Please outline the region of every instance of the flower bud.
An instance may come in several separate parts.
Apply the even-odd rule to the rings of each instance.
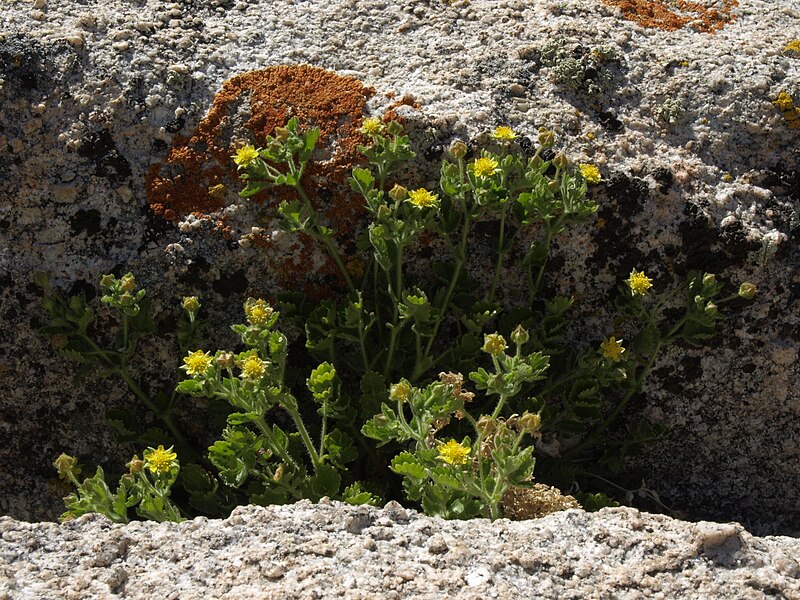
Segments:
[[[479,433],[485,437],[491,436],[497,429],[497,424],[496,420],[486,415],[482,415],[479,419],[476,424],[476,428]]]
[[[468,150],[467,146],[464,142],[460,140],[455,140],[451,145],[449,149],[450,154],[454,157],[458,159],[463,159],[466,155]]]
[[[485,335],[485,342],[482,350],[492,356],[496,356],[502,353],[506,350],[507,346],[506,342],[502,335],[496,333]]]
[[[388,219],[391,215],[391,211],[388,206],[382,205],[378,209],[377,214],[378,220],[383,220]]]
[[[539,143],[542,147],[547,148],[554,146],[554,132],[545,128],[540,128],[538,138]]]
[[[745,282],[740,285],[738,295],[745,299],[752,299],[756,295],[757,289],[755,285],[749,282]]]
[[[103,288],[107,289],[112,287],[116,281],[115,275],[111,274],[106,274],[101,276],[100,280],[100,284]]]
[[[537,154],[533,155],[528,161],[528,167],[533,169],[537,169],[541,167],[544,162],[542,158]]]
[[[235,358],[232,352],[222,352],[216,357],[216,361],[220,368],[229,369],[235,367]]]
[[[707,316],[713,316],[717,314],[718,310],[716,305],[712,302],[708,302],[708,303],[705,308],[704,311]]]
[[[277,155],[281,152],[282,146],[280,142],[276,140],[271,141],[273,142],[268,143],[265,149],[268,154],[273,155]]]
[[[560,181],[556,180],[552,180],[548,182],[548,188],[551,192],[555,193],[559,191],[560,187]]]
[[[145,462],[142,460],[135,454],[129,463],[125,464],[129,469],[129,474],[135,474],[139,473],[144,469]]]
[[[289,135],[289,130],[285,127],[276,127],[274,131],[274,136],[277,141],[283,142],[287,140]]]
[[[710,287],[716,285],[716,278],[714,274],[710,273],[707,273],[703,275],[702,283],[704,287]]]
[[[284,472],[285,469],[283,464],[280,464],[276,469],[274,474],[273,476],[273,480],[277,482],[281,480],[283,476]]]
[[[411,394],[411,386],[406,381],[402,381],[398,383],[391,386],[389,395],[391,400],[398,402],[404,402],[408,400]]]
[[[399,202],[405,199],[407,195],[407,189],[399,184],[395,184],[388,194],[391,199],[396,202]]]
[[[533,435],[537,433],[541,426],[541,418],[539,414],[526,412],[520,417],[519,422],[522,428],[529,434]]]
[[[134,298],[130,293],[126,292],[119,296],[119,301],[122,306],[129,306],[133,304],[134,302]]]
[[[80,474],[81,470],[78,466],[77,459],[74,457],[63,453],[54,461],[53,466],[57,469],[60,479],[67,479],[70,473],[71,475],[76,476]]]
[[[129,273],[122,277],[120,281],[120,289],[125,292],[129,292],[134,290],[136,286],[135,279],[133,275]]]
[[[528,342],[530,338],[528,331],[520,325],[518,325],[511,334],[511,338],[514,343],[518,345],[522,345]]]
[[[705,302],[704,298],[700,295],[696,295],[694,298],[694,303],[698,306],[703,306]]]
[[[197,296],[189,296],[183,298],[182,304],[182,308],[188,312],[193,313],[197,312],[201,305]]]
[[[563,152],[559,152],[553,159],[553,165],[560,169],[567,167],[570,163],[568,158]]]

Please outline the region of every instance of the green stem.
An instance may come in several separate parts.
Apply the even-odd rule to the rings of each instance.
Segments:
[[[318,455],[321,456],[324,454],[324,444],[325,438],[327,431],[327,398],[323,404],[322,424],[321,429],[319,447]]]
[[[360,350],[361,354],[364,371],[365,373],[370,370],[371,366],[369,359],[367,355],[366,347],[365,342],[365,333],[362,320],[359,315],[359,325],[358,329]]]
[[[504,249],[505,235],[505,223],[507,211],[505,206],[501,216],[500,225],[500,230],[498,242],[498,257],[491,288],[489,296],[489,302],[493,302],[494,300],[496,289],[498,284],[503,260],[506,253]]]
[[[299,413],[296,407],[296,403],[290,407],[289,403],[283,402],[283,406],[292,418],[312,461],[315,473],[322,464],[320,456],[317,452]]]
[[[446,315],[447,310],[452,299],[453,294],[462,269],[466,261],[466,250],[470,221],[470,213],[465,209],[465,220],[463,229],[461,239],[455,253],[455,267],[449,283],[447,291],[435,323],[430,337],[424,349],[423,356],[428,356],[435,341],[440,327]],[[416,368],[411,377],[411,381],[416,381],[423,373]]]
[[[584,448],[594,443],[608,428],[613,423],[635,393],[639,390],[642,383],[654,365],[663,344],[663,342],[659,341],[650,357],[645,365],[625,394],[620,402],[602,423],[582,442],[566,451],[562,456],[567,457],[575,455]]]
[[[286,484],[283,481],[274,479],[274,474],[270,474],[269,469],[267,474],[251,470],[250,472],[259,476],[269,485],[276,485],[284,489],[296,500],[302,499],[302,494],[296,489]]]
[[[162,412],[141,389],[132,378],[126,368],[119,368],[114,370],[125,382],[131,390],[145,405],[151,412],[157,416],[168,429],[175,439],[183,448],[188,449],[191,453],[193,459],[197,454],[182,433],[174,423],[169,415]]]
[[[317,241],[321,241],[330,255],[334,260],[347,285],[350,292],[355,293],[356,289],[348,272],[344,265],[338,250],[333,243],[329,236],[322,233],[316,223],[316,218],[314,218],[312,224],[311,234]],[[316,216],[316,212],[313,207],[309,198],[302,186],[298,183],[294,187],[298,195],[306,206],[307,210],[312,214]]]
[[[553,237],[552,229],[548,226],[546,226],[545,246],[546,252],[545,259],[540,266],[535,280],[530,285],[528,303],[532,304],[535,297],[539,289],[545,268],[547,264],[547,257],[549,253],[550,244]],[[529,284],[531,280],[530,273],[530,267],[529,270]]]
[[[299,466],[295,460],[287,454],[285,450],[278,443],[268,425],[262,415],[254,419],[254,421],[265,436],[274,452],[287,464],[298,470]]]
[[[391,285],[389,291],[392,298],[394,307],[392,329],[387,357],[384,370],[384,380],[388,383],[397,342],[397,337],[401,328],[399,324],[399,305],[402,299],[402,261],[403,247],[399,242],[396,246],[395,286],[392,294]]]

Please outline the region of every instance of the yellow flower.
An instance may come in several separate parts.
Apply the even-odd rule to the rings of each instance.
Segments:
[[[213,358],[210,354],[202,352],[202,349],[189,354],[183,359],[185,364],[183,368],[184,368],[190,376],[200,376],[204,375],[212,363]]]
[[[430,192],[423,188],[420,188],[415,191],[408,192],[408,201],[416,207],[421,209],[436,206],[438,201],[438,196]]]
[[[163,445],[159,445],[158,449],[149,448],[144,451],[143,455],[146,467],[154,474],[169,472],[173,465],[177,457],[176,453],[172,452],[172,446],[168,449],[164,449]]]
[[[599,183],[601,180],[601,175],[599,170],[597,166],[593,164],[579,164],[579,170],[581,174],[586,181],[590,183]]]
[[[470,166],[470,168],[476,177],[484,178],[494,175],[499,169],[499,163],[495,160],[487,157],[483,157],[475,160]]]
[[[633,295],[644,295],[652,286],[652,280],[645,275],[644,272],[637,272],[634,268],[630,274],[629,278],[626,281]]]
[[[621,345],[623,340],[617,340],[613,335],[599,345],[603,357],[614,362],[619,362],[623,353],[625,352],[625,348]]]
[[[251,145],[247,145],[238,149],[233,157],[234,163],[240,167],[246,167],[256,159],[259,157],[259,152]]]
[[[510,127],[506,126],[498,126],[492,134],[492,137],[499,141],[505,141],[509,142],[514,140],[517,137],[515,132]]]
[[[506,341],[502,335],[496,333],[494,334],[485,334],[485,342],[482,350],[492,356],[496,356],[504,352],[507,347]]]
[[[361,133],[368,135],[377,135],[381,134],[384,128],[382,121],[378,118],[367,118],[362,121]]]
[[[469,447],[466,447],[452,439],[445,444],[441,444],[438,448],[439,454],[438,458],[451,465],[462,465],[466,463],[471,450]]]
[[[240,365],[242,372],[242,376],[247,379],[257,379],[261,377],[266,373],[267,363],[255,355],[251,355],[244,360]]]
[[[248,321],[251,325],[266,325],[274,313],[274,309],[263,299],[258,299],[248,298],[244,306],[245,313]]]

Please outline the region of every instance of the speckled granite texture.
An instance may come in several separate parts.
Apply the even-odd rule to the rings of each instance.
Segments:
[[[753,537],[736,524],[690,523],[622,508],[589,513],[579,510],[564,511],[538,520],[521,522],[476,520],[455,522],[422,516],[392,503],[381,509],[304,501],[292,506],[239,508],[223,522],[200,518],[177,525],[148,522],[119,526],[93,514],[63,525],[50,523],[28,524],[0,517],[0,599],[32,600],[104,598],[257,599],[313,598],[386,599],[478,598],[607,599],[632,600],[645,597],[668,599],[794,599],[800,597],[800,540],[784,537]]]

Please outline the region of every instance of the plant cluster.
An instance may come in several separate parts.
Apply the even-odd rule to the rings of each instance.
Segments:
[[[756,289],[744,283],[737,294],[719,299],[721,287],[713,274],[691,274],[685,287],[654,294],[652,278],[635,269],[620,284],[615,327],[588,347],[572,348],[563,337],[573,297],[541,298],[543,278],[554,238],[593,217],[598,206],[586,196],[587,184],[602,179],[595,165],[573,166],[563,153],[542,153],[555,145],[553,131],[540,130],[536,152],[526,160],[516,145],[516,132],[502,125],[493,132],[493,144],[470,158],[464,142],[454,142],[441,166],[438,190],[406,188],[395,179],[396,170],[415,155],[400,123],[372,118],[363,121],[365,166],[353,170],[349,185],[363,200],[371,219],[357,245],[369,257],[361,274],[348,271],[334,234],[305,190],[306,172],[319,132],[290,119],[259,147],[244,145],[232,156],[246,182],[243,197],[280,187],[294,190],[295,199],[283,201],[278,209],[282,228],[314,238],[339,268],[345,292],[313,305],[300,294],[277,293],[277,303],[250,297],[244,304],[245,322],[232,327],[241,340],[238,348],[213,350],[202,344],[198,326],[199,298],[185,297],[178,339],[183,352],[182,375],[171,393],[148,398],[127,369],[139,336],[152,331],[144,290],[137,290],[133,275],[102,277],[103,300],[119,311],[122,327],[110,351],[92,339],[93,312],[80,297],[64,300],[41,278],[52,323],[45,329],[59,352],[107,375],[120,377],[163,425],[138,433],[132,416],[116,409],[107,415],[121,437],[148,446],[143,462],[135,457],[112,495],[99,468],[94,477],[79,483],[76,459],[62,455],[55,465],[79,492],[67,498],[68,517],[95,509],[123,522],[134,505],[140,517],[173,520],[198,514],[220,515],[241,503],[271,504],[327,496],[353,503],[372,503],[402,492],[386,476],[389,471],[401,476],[403,495],[429,513],[449,518],[502,517],[504,497],[533,486],[534,466],[539,478],[574,492],[589,508],[604,505],[627,493],[624,458],[664,433],[662,427],[644,422],[622,429],[617,419],[641,386],[664,347],[676,342],[698,345],[714,334],[720,305],[737,297],[751,298]],[[204,453],[194,448],[174,422],[179,394],[206,398],[226,407],[223,434]],[[489,270],[492,281],[482,285],[468,276],[472,235],[476,223],[496,222]],[[437,239],[447,251],[431,264],[429,277],[413,276],[409,265],[423,240]],[[289,339],[279,329],[281,318],[305,331],[305,356],[288,358]],[[524,269],[527,290],[518,300],[499,285],[510,264]],[[673,308],[681,289],[685,295],[681,317]]]

